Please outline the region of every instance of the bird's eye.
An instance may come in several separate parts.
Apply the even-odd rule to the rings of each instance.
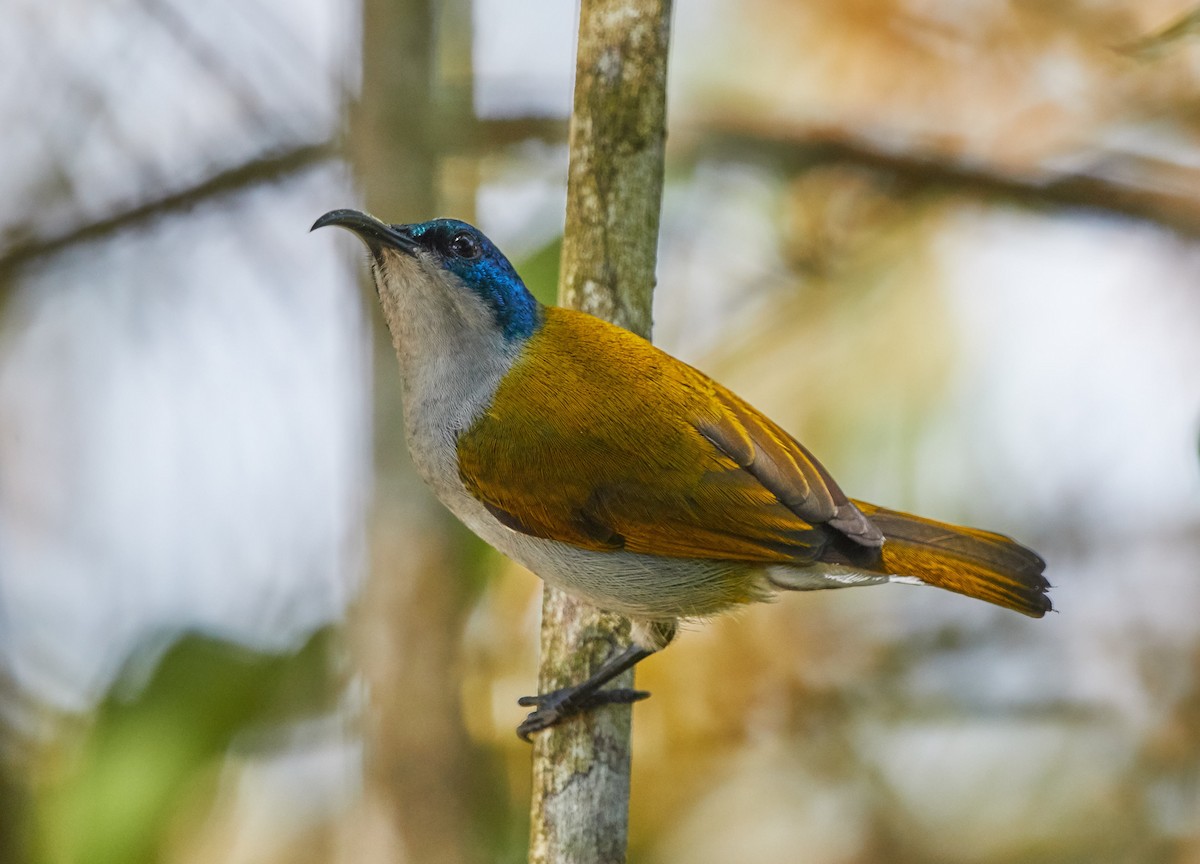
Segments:
[[[476,238],[468,232],[458,232],[451,237],[448,246],[449,251],[456,257],[464,259],[475,259],[481,254],[481,248]]]

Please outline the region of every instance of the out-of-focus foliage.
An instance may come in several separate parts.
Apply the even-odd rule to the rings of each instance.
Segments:
[[[543,301],[553,295],[563,209],[573,13],[564,3],[430,2],[298,3],[29,3],[9,9],[0,49],[15,70],[0,91],[8,145],[0,182],[0,534],[0,857],[16,861],[523,861],[529,752],[512,733],[535,678],[538,582],[465,538],[415,480],[406,459],[387,335],[362,323],[359,252],[346,237],[304,233],[321,211],[361,201],[392,221],[451,215],[474,220],[509,252]],[[1200,170],[1196,10],[1186,2],[713,1],[677,4],[655,340],[739,391],[807,443],[853,496],[1013,534],[1046,556],[1059,613],[1037,622],[944,593],[901,587],[802,595],[694,627],[638,672],[653,697],[636,708],[632,859],[655,862],[1193,862],[1200,856],[1200,458]]]
[[[46,859],[121,864],[161,861],[167,853],[171,829],[181,830],[180,816],[203,811],[219,787],[217,767],[237,739],[252,746],[255,735],[269,742],[271,731],[331,709],[334,633],[328,627],[316,633],[300,651],[276,655],[252,652],[244,648],[197,635],[183,635],[168,648],[148,681],[120,681],[95,711],[73,763],[39,818]]]

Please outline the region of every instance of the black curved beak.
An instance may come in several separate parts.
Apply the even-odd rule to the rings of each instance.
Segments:
[[[317,219],[309,231],[328,226],[336,226],[344,228],[356,234],[374,251],[385,246],[397,249],[414,256],[420,245],[405,231],[404,226],[389,225],[363,212],[351,209],[337,209],[328,212]]]

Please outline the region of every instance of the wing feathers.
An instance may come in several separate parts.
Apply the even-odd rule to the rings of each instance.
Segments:
[[[813,563],[829,545],[845,538],[864,546],[877,546],[881,537],[810,454],[780,428],[712,380],[628,332],[570,310],[548,309],[542,326],[499,387],[492,405],[458,439],[460,474],[466,488],[504,524],[516,531],[596,550],[626,549],[656,555],[769,563]],[[615,365],[595,364],[597,355],[620,360]]]

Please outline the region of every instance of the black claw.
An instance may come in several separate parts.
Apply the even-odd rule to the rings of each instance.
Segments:
[[[596,671],[581,683],[536,696],[523,697],[517,701],[523,707],[537,707],[518,727],[517,734],[527,742],[531,733],[556,725],[567,718],[602,705],[616,703],[627,704],[649,697],[648,692],[624,688],[604,690],[600,688],[653,652],[636,644],[630,644],[604,661]]]
[[[561,718],[555,712],[554,716],[549,716],[539,711],[534,711],[517,728],[518,737],[527,743],[531,743],[531,734],[540,731],[556,724]]]
[[[649,697],[650,693],[646,691],[624,688],[597,691],[592,693],[580,694],[573,688],[565,688],[548,693],[518,698],[518,704],[523,707],[536,707],[517,728],[517,734],[523,740],[529,743],[531,734],[551,727],[573,716],[607,704],[629,704]]]

